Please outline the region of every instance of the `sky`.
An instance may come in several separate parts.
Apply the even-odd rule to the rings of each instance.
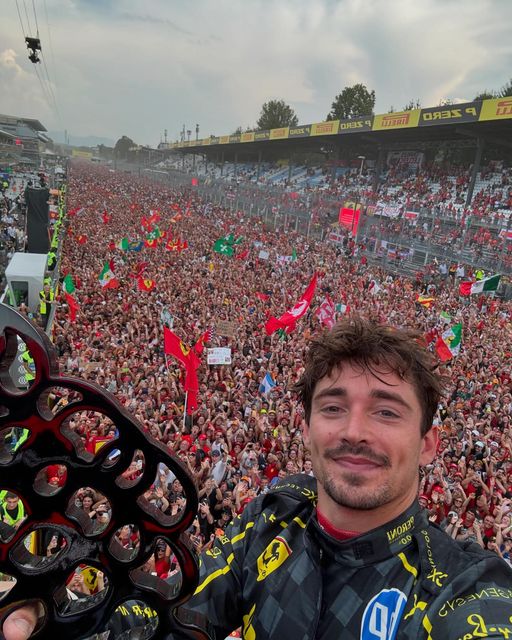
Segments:
[[[125,134],[139,144],[158,145],[167,129],[167,141],[177,140],[183,125],[194,133],[199,123],[199,138],[232,133],[238,127],[254,127],[264,101],[282,98],[295,110],[301,125],[324,120],[336,95],[345,87],[359,82],[376,91],[375,113],[402,109],[409,101],[418,99],[423,106],[435,106],[443,99],[468,101],[481,91],[499,89],[512,77],[512,0],[143,0],[2,0],[0,27],[0,113],[38,119],[50,131],[64,131],[73,136],[101,136],[114,141]],[[23,38],[40,32],[44,64],[31,64]]]

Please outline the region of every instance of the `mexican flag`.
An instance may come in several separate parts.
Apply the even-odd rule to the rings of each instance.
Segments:
[[[439,337],[437,339],[435,346],[436,351],[440,359],[444,362],[451,359],[459,354],[460,350],[462,335],[462,323],[458,323],[447,330]]]
[[[459,286],[459,291],[461,295],[469,295],[479,293],[496,291],[499,285],[501,275],[499,274],[477,281],[472,281],[462,282]]]
[[[119,286],[119,282],[116,277],[113,270],[113,261],[106,261],[103,267],[102,271],[99,276],[99,282],[103,288],[116,288]]]
[[[72,275],[69,273],[63,278],[62,288],[64,292],[64,293],[71,294],[75,292],[76,288]]]
[[[125,237],[115,243],[115,247],[119,249],[124,251],[128,251],[130,248],[130,244],[129,240]]]

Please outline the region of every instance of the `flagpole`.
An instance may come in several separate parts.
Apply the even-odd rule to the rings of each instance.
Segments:
[[[186,391],[185,396],[184,410],[183,421],[183,431],[185,430],[186,424],[187,407],[188,395],[188,391]]]

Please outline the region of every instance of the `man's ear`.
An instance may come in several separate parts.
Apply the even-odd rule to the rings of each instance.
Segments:
[[[420,466],[423,466],[432,462],[436,455],[438,444],[438,426],[433,426],[423,437],[421,446],[419,462]]]
[[[304,420],[302,427],[302,429],[303,441],[306,446],[306,447],[310,448],[310,427],[308,422]]]

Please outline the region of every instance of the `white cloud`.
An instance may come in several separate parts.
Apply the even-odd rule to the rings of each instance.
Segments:
[[[303,123],[324,119],[336,94],[345,86],[359,81],[376,90],[376,111],[386,111],[391,104],[398,108],[416,97],[427,107],[442,98],[471,97],[482,90],[499,88],[510,78],[512,3],[504,0],[469,2],[462,0],[319,0],[191,0],[185,3],[178,0],[122,0],[46,0],[48,23],[43,8],[37,10],[43,53],[63,120],[48,105],[27,54],[15,5],[5,3],[0,26],[0,78],[1,84],[0,111],[39,118],[48,129],[65,129],[77,135],[101,135],[116,139],[125,133],[137,141],[157,143],[165,128],[173,139],[184,124],[194,131],[196,122],[200,124],[200,135],[229,133],[239,126],[254,125],[263,101],[279,97],[293,105]]]

